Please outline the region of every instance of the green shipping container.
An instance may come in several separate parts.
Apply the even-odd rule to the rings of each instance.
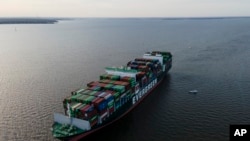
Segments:
[[[123,93],[125,90],[125,86],[120,85],[116,85],[111,88],[113,89],[115,89],[113,90],[120,92],[118,93]]]
[[[111,78],[111,80],[119,80],[120,78],[120,76],[118,75],[112,75]]]
[[[108,108],[110,108],[114,106],[114,100],[110,101],[108,104]]]
[[[97,97],[93,96],[87,96],[89,97],[85,98],[85,104],[89,104]]]
[[[108,90],[112,88],[114,85],[112,84],[107,84],[105,87],[105,89],[109,89]]]
[[[87,104],[83,104],[81,105],[76,108],[76,112],[79,113],[81,108],[82,108]]]
[[[81,94],[77,94],[72,96],[71,97],[71,101],[73,102],[77,102],[78,97],[81,97],[83,95]]]
[[[114,99],[118,99],[120,95],[119,91],[118,93],[117,91],[114,95],[113,93]]]
[[[82,95],[82,96],[77,98],[77,101],[83,103],[85,103],[85,99],[90,95]]]
[[[89,95],[93,95],[92,96],[96,94],[97,92],[98,91],[93,91],[89,93]]]

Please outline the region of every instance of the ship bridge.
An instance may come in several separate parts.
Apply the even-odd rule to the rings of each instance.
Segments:
[[[105,70],[107,74],[118,75],[122,77],[127,76],[127,77],[131,77],[135,79],[136,79],[136,74],[140,72],[136,71],[138,70],[132,69],[129,67],[122,66],[120,67],[106,67]]]

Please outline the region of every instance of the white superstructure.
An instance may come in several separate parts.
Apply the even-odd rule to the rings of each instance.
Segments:
[[[138,72],[137,70],[131,69],[128,67],[107,67],[105,70],[107,74],[118,75],[121,77],[127,76],[130,77],[135,78],[136,81],[136,75]]]

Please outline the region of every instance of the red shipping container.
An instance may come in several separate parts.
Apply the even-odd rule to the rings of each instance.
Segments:
[[[100,98],[101,97],[97,97],[91,102],[94,104],[95,106],[95,104]]]
[[[99,91],[93,95],[96,96],[96,97],[103,92]]]
[[[80,117],[85,120],[88,120],[95,116],[97,116],[97,112],[98,113],[96,109],[92,110],[94,111],[89,112],[81,113],[81,116]]]
[[[114,106],[108,109],[109,110],[109,114],[112,114],[114,111]]]
[[[87,90],[89,90],[93,91],[97,89],[99,87],[97,86],[90,86],[92,87],[88,87]]]
[[[105,109],[101,111],[99,113],[100,117],[101,116],[107,112],[107,109]]]
[[[128,90],[130,88],[130,84],[128,82],[124,82],[119,85],[125,86],[125,89]]]
[[[92,112],[90,111],[94,110],[94,107],[91,105],[88,105],[84,106],[81,110],[80,108],[81,113]]]
[[[99,105],[104,101],[105,101],[105,99],[100,97],[101,98],[97,100],[93,102],[93,103],[96,108],[98,108]]]
[[[92,87],[94,82],[93,80],[91,83],[90,81],[87,85],[88,87]]]
[[[98,82],[103,83],[107,83],[107,84],[111,83],[111,80],[107,79],[104,79]]]
[[[89,118],[93,118],[92,117],[97,115],[98,113],[96,109],[95,108],[92,112],[88,113]]]
[[[123,84],[123,81],[117,81],[113,83],[116,85],[121,85],[122,82]]]
[[[104,91],[111,94],[115,94],[117,92],[109,90],[108,90]]]
[[[91,101],[91,104],[93,104],[93,102],[98,100],[100,98],[98,97],[97,97]]]
[[[93,102],[94,105],[98,105],[99,104],[103,101],[104,101],[104,99],[100,97],[99,99]]]

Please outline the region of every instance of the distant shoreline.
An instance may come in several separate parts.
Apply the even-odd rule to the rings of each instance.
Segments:
[[[58,22],[58,19],[52,18],[0,18],[0,24],[54,24]]]
[[[163,20],[211,20],[226,19],[233,19],[246,18],[250,18],[250,17],[180,17],[174,18],[176,17],[173,17],[169,18],[163,18]]]
[[[5,24],[53,24],[57,23],[61,20],[65,20],[80,19],[113,19],[111,20],[118,19],[118,20],[125,19],[153,19],[170,20],[213,20],[230,19],[248,18],[250,18],[250,17],[244,16],[240,17],[87,17],[69,18],[39,18],[25,17],[17,18],[13,17],[3,18],[0,17],[0,25]]]

